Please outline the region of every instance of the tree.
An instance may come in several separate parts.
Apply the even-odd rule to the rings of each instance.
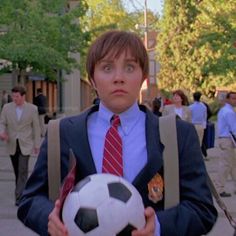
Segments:
[[[205,88],[210,87],[208,88],[214,87],[214,85],[221,87],[224,86],[230,86],[235,83],[236,69],[236,49],[234,45],[236,41],[236,6],[235,1],[231,0],[225,2],[220,0],[216,1],[209,0],[207,3],[201,4],[201,14],[198,19],[195,27],[199,29],[199,39],[196,45],[196,50],[205,50],[207,59],[202,67],[202,73],[206,78],[204,86]]]
[[[144,21],[143,14],[144,16],[143,10],[138,10],[131,12],[126,8],[127,1],[119,0],[87,0],[88,7],[88,11],[87,11],[85,16],[81,20],[81,25],[85,31],[89,31],[91,34],[91,41],[93,41],[97,36],[106,31],[110,29],[117,29],[124,30],[133,31],[137,33],[141,36],[143,36],[144,31],[136,28],[135,27],[136,24],[143,25]],[[153,14],[151,11],[148,11],[148,18],[150,23],[158,21],[158,16]],[[84,76],[85,74],[84,67],[82,65],[81,69]],[[85,59],[83,56],[81,60],[83,64]]]
[[[160,87],[169,89],[182,88],[191,91],[201,89],[207,95],[211,97],[214,93],[216,86],[221,86],[230,83],[235,75],[235,48],[233,48],[233,40],[235,37],[235,5],[232,1],[211,0],[205,1],[199,1],[177,0],[174,5],[172,0],[166,0],[164,7],[164,15],[159,26],[160,30],[157,49],[158,53],[158,58],[161,64],[161,70],[158,76]]]
[[[140,30],[135,28],[135,24],[144,24],[143,11],[138,10],[131,12],[126,8],[126,1],[118,0],[87,0],[87,5],[88,3],[89,8],[86,15],[81,22],[85,27],[85,28],[93,33],[93,37],[97,37],[100,34],[106,30],[111,29],[116,29],[134,31],[140,34]],[[154,15],[151,11],[148,11],[148,19],[153,22],[158,20],[158,16]]]
[[[85,13],[87,9],[85,1],[81,0],[76,8],[70,11],[67,8],[67,0],[56,0],[52,1],[42,0],[23,0],[19,1],[15,0],[1,0],[0,11],[0,29],[4,30],[0,37],[0,58],[5,59],[12,63],[12,68],[19,71],[19,77],[21,82],[24,83],[25,74],[28,69],[34,72],[43,74],[51,79],[55,79],[56,73],[57,70],[62,69],[69,71],[76,66],[76,62],[69,56],[69,52],[78,52],[83,53],[89,39],[89,33],[82,31],[80,25],[76,23]]]

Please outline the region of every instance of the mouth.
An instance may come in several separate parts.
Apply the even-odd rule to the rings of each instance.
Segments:
[[[112,94],[127,94],[127,92],[121,89],[117,89],[113,91]]]

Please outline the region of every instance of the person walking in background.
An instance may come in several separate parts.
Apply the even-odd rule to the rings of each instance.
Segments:
[[[212,115],[212,112],[210,106],[205,102],[201,102],[206,106],[207,112],[207,119],[206,128],[204,130],[203,139],[201,148],[203,156],[204,156],[204,160],[208,161],[209,159],[207,157],[207,149],[212,148],[214,147],[215,139],[215,124],[209,120]]]
[[[203,137],[205,128],[206,128],[207,116],[207,109],[206,107],[200,100],[202,94],[199,92],[194,92],[193,95],[194,103],[189,106],[189,108],[191,112],[192,122],[194,125],[196,129],[198,135],[200,146],[202,146]]]
[[[231,135],[236,136],[236,113],[234,109],[236,106],[236,92],[230,92],[226,94],[225,104],[219,111],[217,117],[218,126],[219,146],[220,150],[219,165],[218,176],[216,184],[221,197],[229,197],[232,195],[226,192],[225,184],[229,175],[230,174],[234,182],[235,192],[236,195],[236,161],[235,146],[232,140]]]
[[[11,102],[12,102],[12,98],[10,94],[8,94],[6,90],[3,90],[2,93],[1,106],[1,110],[5,104]]]
[[[119,143],[115,147],[119,146],[118,157],[114,159],[119,163],[113,170],[135,186],[139,192],[146,208],[144,213],[146,218],[146,224],[142,230],[132,230],[132,235],[139,236],[179,235],[184,236],[200,236],[210,231],[216,220],[217,212],[214,206],[209,188],[206,179],[206,171],[204,163],[201,159],[201,151],[193,124],[176,119],[179,150],[181,150],[179,158],[180,168],[179,182],[180,194],[180,203],[170,209],[164,210],[165,193],[161,198],[151,199],[149,193],[148,184],[158,176],[159,183],[163,184],[163,159],[162,155],[163,149],[159,134],[159,118],[143,105],[138,105],[138,99],[142,84],[148,77],[149,68],[148,63],[148,54],[141,39],[134,33],[122,31],[108,31],[100,36],[91,46],[88,52],[86,67],[89,80],[99,96],[100,103],[91,107],[78,116],[67,117],[60,120],[61,162],[61,182],[68,174],[69,150],[73,150],[76,160],[76,183],[91,174],[109,172],[107,166],[108,158],[106,154],[107,134],[112,127],[119,139]],[[54,204],[48,197],[48,185],[47,148],[49,144],[46,136],[34,169],[28,181],[18,209],[18,216],[21,221],[40,235],[63,236],[68,235],[68,231],[60,218],[60,204],[62,204],[59,199]],[[117,122],[115,128],[113,122]]]
[[[39,121],[41,132],[41,137],[44,137],[46,133],[45,118],[45,116],[47,112],[47,99],[45,95],[44,96],[41,88],[38,88],[37,90],[37,94],[33,101],[33,104],[37,106],[38,110],[39,117]]]
[[[187,96],[185,95],[183,91],[179,89],[172,92],[173,96],[172,100],[173,104],[167,105],[164,106],[162,114],[164,116],[170,114],[175,114],[180,118],[183,120],[190,122],[192,121],[191,114],[191,112],[188,106],[189,104]]]
[[[154,114],[158,116],[162,116],[162,112],[163,102],[161,97],[155,97],[152,102],[152,110]]]
[[[152,109],[153,113],[160,117],[161,115],[162,117],[162,113],[164,105],[165,98],[160,90],[158,90],[157,95],[153,100],[152,103]]]
[[[23,86],[19,85],[12,88],[12,94],[13,102],[4,105],[0,118],[0,138],[6,142],[8,151],[10,155],[12,165],[14,170],[16,187],[15,188],[15,204],[18,205],[21,196],[27,180],[28,174],[28,163],[30,155],[34,147],[35,154],[36,152],[37,154],[40,146],[40,132],[38,116],[37,107],[25,101],[26,90]]]

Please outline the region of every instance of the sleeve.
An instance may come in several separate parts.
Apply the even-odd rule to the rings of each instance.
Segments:
[[[227,123],[229,127],[229,131],[231,131],[235,136],[236,134],[236,112],[228,112],[226,116],[225,114],[226,123]]]
[[[17,213],[18,218],[22,221],[24,225],[28,227],[40,235],[48,236],[48,217],[54,207],[54,203],[48,197],[48,182],[47,151],[48,141],[46,136],[40,148],[40,152],[35,165],[32,173],[27,181],[26,186],[23,193]],[[61,183],[67,173],[68,169],[68,164],[69,148],[65,140],[61,138],[61,143],[60,141],[61,149]],[[60,136],[64,137],[63,133],[60,126]]]
[[[34,147],[39,148],[40,146],[40,129],[39,120],[37,108],[35,105],[33,108],[33,126],[34,142]]]
[[[47,162],[47,144],[45,139],[42,145],[33,171],[28,180],[22,197],[20,203],[17,214],[18,218],[28,227],[32,229],[32,230],[40,235],[48,235],[47,231],[48,217],[50,213],[54,207],[54,203],[48,199],[48,195]]]

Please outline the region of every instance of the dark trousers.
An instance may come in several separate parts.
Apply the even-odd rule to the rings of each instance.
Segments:
[[[14,171],[15,177],[15,186],[16,184],[15,191],[15,196],[16,202],[20,198],[24,189],[28,176],[28,169],[29,155],[23,155],[21,152],[18,140],[17,139],[17,144],[16,151],[14,155],[10,155],[11,160]]]

